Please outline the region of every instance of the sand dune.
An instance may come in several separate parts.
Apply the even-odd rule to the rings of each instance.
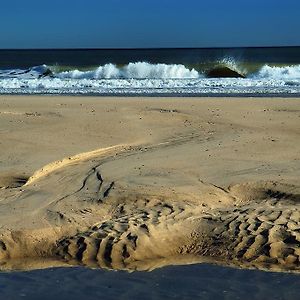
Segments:
[[[2,269],[39,268],[50,266],[82,264],[91,267],[133,270],[149,270],[169,264],[208,262],[241,267],[299,272],[300,244],[300,210],[299,159],[300,107],[298,99],[133,99],[62,97],[1,97],[0,111],[11,111],[15,113],[0,115],[0,133],[2,150],[0,156],[0,225],[0,256]],[[25,114],[34,110],[36,114]]]

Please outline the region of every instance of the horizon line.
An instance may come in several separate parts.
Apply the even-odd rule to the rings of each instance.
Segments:
[[[180,50],[207,49],[242,49],[263,48],[295,48],[300,47],[300,45],[290,45],[286,46],[242,46],[228,47],[230,46],[224,47],[171,47],[126,47],[122,48],[118,47],[115,48],[111,47],[95,48],[97,47],[78,47],[72,48],[68,47],[56,48],[0,48],[0,51],[22,51],[43,50]]]

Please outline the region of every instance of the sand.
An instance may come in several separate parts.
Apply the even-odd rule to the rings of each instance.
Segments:
[[[0,261],[3,269],[27,269],[76,264],[113,269],[149,270],[166,265],[200,262],[210,262],[243,267],[297,272],[300,268],[300,183],[300,100],[291,98],[131,98],[24,96],[0,96]]]

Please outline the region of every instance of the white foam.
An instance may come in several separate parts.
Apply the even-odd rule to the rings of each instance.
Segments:
[[[151,64],[144,62],[138,62],[136,63],[131,63],[124,67],[122,71],[123,78],[153,78],[168,79],[199,78],[199,73],[194,69],[190,70],[183,65],[179,64],[168,65],[166,64]]]
[[[23,79],[38,78],[42,77],[44,75],[49,75],[51,72],[48,66],[46,65],[39,65],[41,66],[36,66],[26,69],[16,69],[0,70],[0,78],[19,78]]]
[[[278,67],[266,65],[260,69],[258,73],[252,75],[251,77],[254,78],[276,79],[281,80],[287,80],[300,79],[300,65],[288,66],[282,67]]]
[[[83,79],[104,79],[119,78],[120,76],[120,71],[115,65],[111,64],[107,64],[103,66],[99,66],[97,69],[89,71],[85,71],[85,72],[77,70],[67,71],[59,73],[56,74],[56,77],[61,78]]]
[[[212,94],[216,93],[229,94],[245,94],[252,93],[259,94],[278,93],[276,94],[300,93],[300,85],[293,84],[293,86],[282,80],[268,79],[252,79],[230,78],[223,78],[209,79],[207,78],[173,79],[86,79],[54,78],[48,77],[43,78],[21,79],[16,78],[0,79],[0,93],[11,94],[19,93],[30,94],[40,93],[41,94],[128,94],[162,94],[166,93],[183,94]],[[300,83],[300,79],[296,82]]]
[[[183,65],[171,64],[173,65],[161,64],[152,64],[145,62],[137,62],[135,63],[130,63],[123,67],[118,67],[112,64],[107,64],[103,66],[100,66],[96,69],[92,71],[88,71],[84,72],[83,71],[75,70],[63,72],[56,74],[58,78],[87,79],[113,79],[120,78],[131,79],[129,78],[138,79],[174,79],[199,78],[200,76],[198,72],[194,69],[190,70]]]

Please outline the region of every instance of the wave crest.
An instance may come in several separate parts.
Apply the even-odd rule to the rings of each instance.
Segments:
[[[265,65],[257,73],[252,76],[253,79],[272,79],[283,80],[300,79],[300,65],[288,66],[280,67]]]
[[[34,66],[30,68],[26,69],[16,69],[0,70],[0,79],[5,78],[16,78],[31,79],[40,78],[48,76],[53,76],[53,74],[49,67],[46,65],[41,65],[37,66]]]
[[[97,69],[90,71],[85,71],[85,72],[77,70],[67,71],[56,74],[56,77],[62,78],[81,79],[184,79],[199,78],[200,74],[194,69],[190,70],[183,65],[174,64],[170,65],[164,64],[152,64],[145,62],[138,62],[134,63],[130,63],[127,65],[122,67],[118,67],[113,64],[107,64],[103,66],[99,66]]]

